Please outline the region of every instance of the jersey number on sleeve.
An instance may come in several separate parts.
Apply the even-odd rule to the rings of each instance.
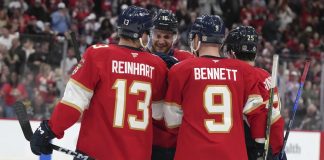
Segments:
[[[225,133],[229,132],[232,127],[233,122],[232,117],[232,96],[230,91],[227,86],[217,85],[210,85],[205,88],[205,90],[203,99],[204,101],[204,107],[207,113],[210,114],[217,114],[222,116],[222,121],[220,122],[215,122],[215,119],[205,119],[204,122],[205,127],[209,133]],[[215,96],[220,96],[221,98],[221,102],[215,103],[215,99],[214,101]]]
[[[151,84],[146,82],[137,81],[133,81],[129,88],[129,94],[136,95],[140,94],[139,93],[139,92],[143,92],[145,93],[144,100],[138,100],[137,105],[137,110],[143,112],[143,119],[138,119],[136,115],[130,115],[132,114],[127,115],[128,117],[128,122],[130,129],[139,130],[146,130],[147,127],[149,123],[149,108],[152,90],[151,92]],[[123,128],[124,124],[124,119],[126,106],[126,102],[127,80],[123,79],[117,79],[114,84],[112,88],[116,90],[116,97],[115,106],[114,119],[113,126],[119,128]]]

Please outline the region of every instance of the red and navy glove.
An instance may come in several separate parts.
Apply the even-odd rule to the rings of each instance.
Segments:
[[[48,124],[48,120],[44,120],[46,121],[42,121],[40,125],[34,133],[30,141],[30,146],[32,151],[35,155],[46,154],[52,154],[53,150],[50,144],[50,142],[53,138],[57,137],[55,135],[50,128]]]
[[[155,52],[154,54],[158,56],[166,63],[168,68],[170,68],[175,64],[179,62],[176,58],[167,54],[160,52]]]
[[[287,157],[285,152],[281,153],[280,151],[280,153],[274,156],[273,160],[287,160]]]

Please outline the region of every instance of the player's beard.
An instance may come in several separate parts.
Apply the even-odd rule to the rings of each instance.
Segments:
[[[167,45],[162,45],[158,46],[156,43],[154,46],[153,44],[153,52],[157,52],[168,53],[171,47],[172,46],[170,46],[166,44]]]

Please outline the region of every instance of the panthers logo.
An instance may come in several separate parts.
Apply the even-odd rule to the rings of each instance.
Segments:
[[[83,58],[82,58],[78,64],[73,71],[72,74],[73,75],[82,67],[85,61]]]

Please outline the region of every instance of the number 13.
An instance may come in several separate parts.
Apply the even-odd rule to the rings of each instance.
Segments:
[[[128,117],[128,122],[130,129],[139,130],[146,130],[147,127],[149,123],[149,109],[152,91],[151,90],[151,84],[146,82],[134,81],[133,82],[129,88],[129,94],[138,95],[140,91],[145,93],[144,100],[145,101],[139,100],[138,99],[137,106],[137,110],[143,112],[143,119],[139,120],[136,115],[133,115],[129,114]],[[126,105],[126,92],[127,80],[123,79],[117,79],[114,84],[112,88],[116,90],[115,110],[113,126],[117,128],[123,128],[124,124],[124,120]]]

